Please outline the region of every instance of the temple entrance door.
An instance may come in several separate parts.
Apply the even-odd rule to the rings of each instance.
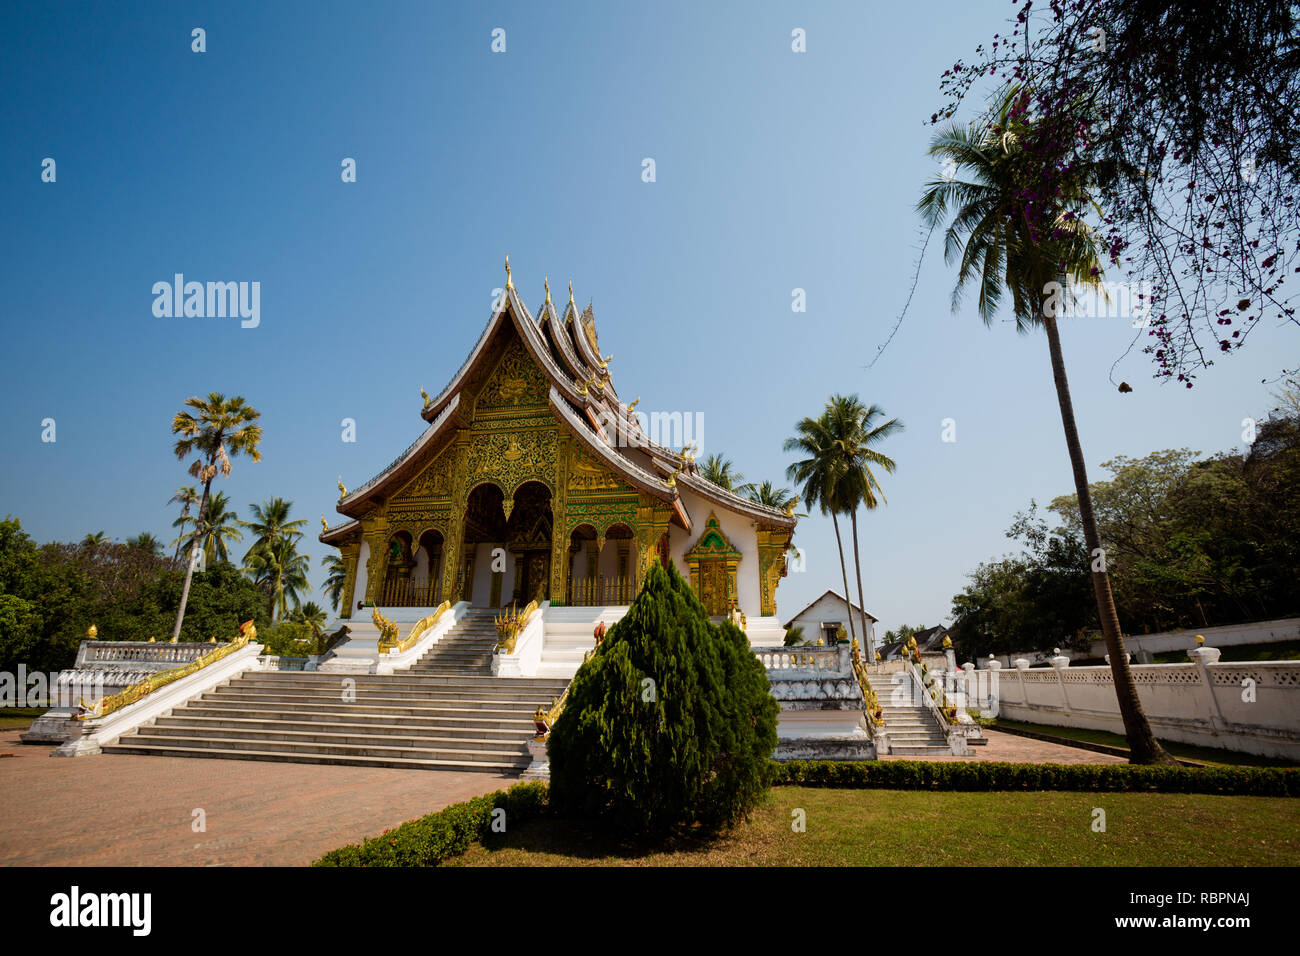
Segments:
[[[723,616],[730,612],[730,577],[725,559],[700,560],[699,567],[699,577],[700,583],[699,596],[710,616]]]
[[[466,600],[478,606],[498,606],[504,572],[497,569],[492,551],[506,546],[507,524],[503,506],[503,493],[495,483],[486,482],[473,487],[467,499],[463,533],[464,548],[458,573],[456,600]]]
[[[515,490],[507,524],[508,549],[515,557],[514,589],[510,600],[521,606],[533,600],[540,602],[553,598],[549,592],[553,532],[550,490],[541,482],[529,481]]]

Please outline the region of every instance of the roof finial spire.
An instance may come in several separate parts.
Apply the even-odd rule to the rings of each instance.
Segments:
[[[510,267],[508,254],[507,252],[505,259],[505,268],[507,276],[506,289],[508,290],[513,288],[513,284]]]
[[[569,295],[569,304],[572,308],[574,305],[573,285],[571,278],[568,283]]]
[[[551,304],[551,296],[549,286],[549,276],[544,276],[545,299],[547,304]]]

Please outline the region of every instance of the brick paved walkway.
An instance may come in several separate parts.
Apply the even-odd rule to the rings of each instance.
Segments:
[[[0,760],[0,865],[305,865],[329,849],[349,843],[462,800],[510,786],[515,779],[488,773],[363,768],[235,760],[119,755],[56,759],[49,756],[53,748],[20,744],[17,730],[0,732],[0,753],[14,756]],[[206,811],[206,833],[192,831],[193,809]]]
[[[1084,764],[1127,763],[1126,758],[1019,736],[985,728],[983,732],[988,741],[986,745],[970,748],[972,756],[962,757],[947,755],[928,757],[917,757],[886,755],[883,760],[913,760],[962,761],[966,760],[1041,763]]]
[[[358,768],[289,763],[119,755],[53,760],[50,747],[22,745],[15,730],[0,732],[0,765],[0,865],[305,865],[325,851],[349,843],[454,803],[512,785],[515,779],[486,773]],[[970,758],[943,756],[921,759],[1088,763],[1120,763],[1122,758],[987,730],[988,744],[974,749]],[[206,810],[206,833],[192,831],[193,809]]]

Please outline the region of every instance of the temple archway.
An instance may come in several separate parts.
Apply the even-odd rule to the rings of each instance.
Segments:
[[[442,601],[443,558],[445,542],[443,534],[438,529],[427,529],[420,535],[414,555],[414,566],[411,577],[413,602],[414,606],[434,607]]]
[[[386,568],[385,577],[378,604],[385,607],[398,606],[409,606],[411,598],[411,576],[415,566],[411,534],[403,530],[392,534],[386,543]]]
[[[550,598],[553,521],[550,489],[541,481],[528,481],[517,487],[511,500],[506,526],[507,548],[514,560],[514,570],[511,600],[521,605],[533,600],[540,602]]]
[[[468,495],[465,509],[463,538],[464,544],[461,566],[458,570],[456,591],[461,599],[481,606],[502,607],[501,596],[509,563],[506,559],[507,522],[504,507],[505,498],[502,489],[493,482],[484,482],[474,487]]]

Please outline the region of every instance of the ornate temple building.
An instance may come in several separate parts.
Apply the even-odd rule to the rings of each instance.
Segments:
[[[323,531],[320,540],[339,549],[347,570],[341,605],[344,617],[369,618],[369,607],[434,607],[444,600],[488,607],[549,601],[552,607],[627,605],[652,561],[675,562],[713,615],[744,612],[750,631],[777,632],[776,589],[787,568],[785,557],[796,521],[792,513],[761,506],[710,483],[698,474],[691,447],[674,450],[650,440],[646,415],[620,399],[609,370],[610,356],[602,357],[591,306],[579,313],[571,294],[562,312],[555,308],[549,290],[536,316],[529,312],[514,289],[507,260],[507,285],[472,352],[439,395],[423,397],[424,433],[389,466],[354,491],[341,484],[337,511],[348,519]]]

